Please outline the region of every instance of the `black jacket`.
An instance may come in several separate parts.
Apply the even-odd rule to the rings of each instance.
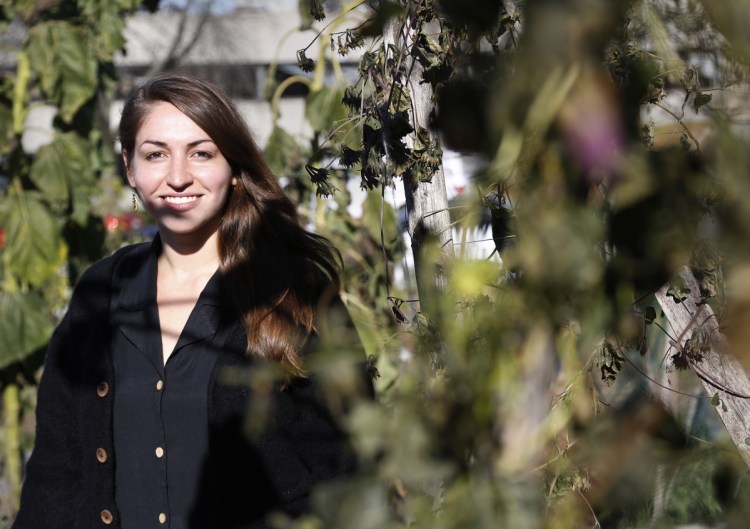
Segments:
[[[36,445],[27,466],[21,498],[21,507],[13,527],[17,529],[45,528],[76,529],[120,527],[114,489],[116,460],[112,432],[113,400],[116,390],[110,349],[109,300],[124,271],[138,269],[147,259],[148,243],[125,248],[95,264],[84,274],[76,287],[67,313],[51,339],[38,392]],[[220,484],[218,490],[206,490],[205,494],[215,494],[219,504],[220,528],[265,528],[265,516],[279,509],[295,516],[308,510],[307,497],[314,484],[352,470],[354,462],[345,439],[322,402],[314,379],[306,379],[292,384],[282,391],[274,389],[264,399],[254,394],[249,384],[243,383],[259,371],[262,361],[249,358],[245,353],[246,336],[236,317],[232,337],[219,354],[209,385],[208,403],[211,468],[216,474],[211,482]],[[248,425],[252,431],[254,415],[248,412],[258,403],[270,406],[269,419],[256,429],[259,435],[248,435]]]

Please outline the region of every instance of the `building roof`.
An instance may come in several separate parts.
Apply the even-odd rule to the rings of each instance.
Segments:
[[[175,10],[158,11],[154,13],[139,11],[129,17],[125,28],[126,46],[124,52],[115,53],[115,63],[117,67],[126,68],[146,67],[163,59],[172,45],[184,17],[184,27],[178,50],[182,49],[193,40],[197,29],[202,29],[180,63],[187,66],[212,64],[239,65],[257,64],[266,65],[275,62],[282,64],[297,63],[297,50],[308,47],[328,21],[316,23],[314,30],[298,31],[302,22],[298,9],[288,9],[286,0],[279,0],[279,4],[273,10],[262,10],[243,4],[231,12],[218,14],[196,13],[184,14]],[[21,22],[14,21],[0,33],[0,68],[9,69],[15,67],[16,53],[22,48],[27,30]],[[307,49],[306,55],[314,59],[318,57],[320,46],[319,40]],[[348,62],[358,61],[359,53],[353,53]],[[350,27],[356,24],[347,24],[343,27]],[[322,46],[329,46],[327,40]]]
[[[181,46],[190,41],[198,28],[203,25],[198,39],[181,61],[183,65],[208,64],[246,64],[297,63],[297,50],[307,47],[315,38],[319,29],[300,32],[301,18],[298,11],[260,11],[240,9],[230,13],[218,15],[191,14],[187,17],[181,42]],[[175,12],[157,12],[152,14],[139,12],[129,18],[125,32],[127,41],[125,53],[116,54],[115,62],[118,67],[134,67],[150,64],[161,59],[174,41],[183,14]],[[307,57],[317,58],[321,43],[316,41],[307,52]],[[319,23],[315,26],[323,27],[325,23]]]

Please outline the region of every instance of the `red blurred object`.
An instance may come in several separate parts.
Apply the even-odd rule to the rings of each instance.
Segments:
[[[143,220],[138,214],[132,213],[123,213],[125,214],[113,215],[105,215],[103,219],[104,226],[107,232],[127,232],[140,230],[143,226]]]
[[[2,229],[0,229],[0,248],[2,248],[4,247],[5,239],[5,231]]]

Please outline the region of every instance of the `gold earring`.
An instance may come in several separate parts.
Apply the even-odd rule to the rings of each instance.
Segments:
[[[138,205],[135,191],[133,191],[132,194],[132,204],[133,210],[134,212],[138,211]]]

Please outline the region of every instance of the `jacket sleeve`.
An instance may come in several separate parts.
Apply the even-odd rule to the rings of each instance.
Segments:
[[[85,272],[76,285],[66,314],[54,333],[48,347],[43,371],[37,394],[35,446],[26,467],[25,479],[22,488],[20,509],[12,529],[68,529],[90,525],[80,518],[100,504],[113,509],[113,479],[108,478],[110,472],[93,456],[84,459],[84,443],[98,443],[94,426],[111,425],[111,403],[102,398],[96,385],[112,370],[109,355],[104,353],[108,347],[108,308],[112,275],[115,264],[126,252],[130,252],[131,245],[97,262]],[[111,426],[108,430],[100,428],[99,436],[111,437]],[[82,433],[84,426],[93,432],[85,438]],[[100,523],[99,516],[92,516],[96,523]],[[92,474],[92,467],[98,474]]]
[[[80,490],[81,472],[77,460],[79,442],[71,370],[72,359],[68,350],[71,346],[72,329],[70,311],[55,331],[48,347],[44,368],[37,395],[37,407],[36,444],[26,467],[26,474],[22,489],[20,508],[13,529],[54,528],[69,528],[74,526],[72,518],[74,512],[75,494]]]
[[[308,344],[305,353],[309,374],[307,378],[296,381],[277,395],[276,407],[272,412],[278,429],[275,441],[283,440],[289,446],[304,470],[307,480],[305,494],[298,497],[288,497],[285,508],[291,515],[300,514],[309,509],[309,493],[317,484],[345,478],[356,470],[356,457],[348,435],[340,426],[359,400],[371,400],[374,396],[372,380],[367,372],[365,352],[347,309],[340,298],[335,296],[326,304],[319,305],[316,320],[317,331]]]
[[[294,518],[310,511],[310,492],[321,483],[344,478],[355,470],[356,460],[347,435],[340,427],[337,418],[356,398],[372,399],[372,383],[366,379],[363,350],[357,343],[342,343],[348,323],[346,313],[339,313],[339,320],[322,322],[321,328],[306,346],[309,363],[310,377],[294,381],[282,389],[273,387],[265,376],[255,377],[263,372],[263,360],[245,357],[246,338],[243,330],[237,332],[235,338],[227,343],[215,370],[216,377],[209,404],[212,454],[216,468],[220,519],[219,528],[269,529],[267,517],[273,512],[281,511]],[[351,365],[353,372],[363,380],[358,389],[352,389],[351,384],[332,392],[343,396],[334,399],[333,408],[329,400],[332,379],[339,382],[340,362]],[[338,339],[334,343],[326,340],[332,334]]]

